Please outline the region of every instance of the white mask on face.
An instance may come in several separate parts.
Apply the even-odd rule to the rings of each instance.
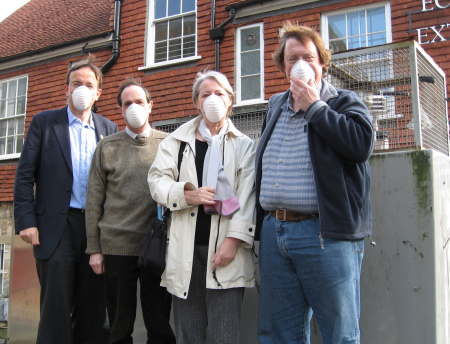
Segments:
[[[313,69],[308,63],[303,60],[298,60],[294,65],[291,70],[290,73],[291,78],[292,76],[307,82],[311,79],[315,80],[315,73]]]
[[[142,106],[135,103],[132,103],[127,109],[125,114],[127,122],[134,128],[139,128],[143,126],[148,120],[149,112]]]
[[[219,122],[223,119],[227,112],[227,109],[223,100],[219,96],[212,94],[206,98],[203,103],[203,110],[204,114],[209,121],[213,123]]]
[[[92,91],[87,87],[85,86],[79,86],[73,91],[72,96],[72,100],[75,107],[80,111],[85,110],[89,107],[92,101],[93,97]]]

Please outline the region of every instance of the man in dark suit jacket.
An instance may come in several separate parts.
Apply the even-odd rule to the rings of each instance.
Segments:
[[[78,62],[69,67],[64,87],[68,105],[62,109],[45,111],[34,116],[29,127],[17,169],[14,190],[14,212],[16,233],[26,242],[33,245],[37,271],[41,287],[40,305],[41,315],[36,343],[87,343],[98,344],[102,342],[102,332],[105,319],[105,301],[103,276],[94,274],[89,265],[89,257],[86,253],[85,200],[90,162],[97,143],[103,137],[118,131],[116,124],[92,112],[91,108],[101,94],[102,73],[91,57]]]

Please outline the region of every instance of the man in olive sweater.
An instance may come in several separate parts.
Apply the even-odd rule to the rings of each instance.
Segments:
[[[107,308],[111,330],[111,343],[131,343],[136,313],[137,279],[140,281],[141,303],[144,321],[147,331],[147,344],[175,343],[175,339],[169,323],[171,300],[165,288],[160,287],[160,280],[138,269],[137,264],[141,243],[145,234],[149,232],[151,220],[157,216],[157,205],[151,197],[147,182],[148,171],[155,157],[159,144],[168,134],[151,129],[148,119],[153,103],[150,99],[150,95],[138,79],[127,79],[119,88],[118,103],[126,122],[126,130],[105,138],[98,144],[92,160],[89,178],[86,206],[87,246],[86,254],[90,254],[90,265],[96,274],[105,274]]]

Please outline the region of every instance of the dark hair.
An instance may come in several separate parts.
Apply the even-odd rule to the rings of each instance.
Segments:
[[[303,44],[310,40],[316,46],[318,53],[320,63],[323,65],[323,76],[325,76],[331,64],[331,54],[330,50],[326,48],[320,35],[318,32],[311,28],[286,21],[283,24],[282,28],[283,32],[280,37],[279,46],[272,56],[273,61],[278,69],[284,73],[285,73],[284,55],[285,51],[286,41],[290,38],[294,38],[298,41]]]
[[[103,75],[99,67],[96,65],[94,63],[96,59],[94,55],[90,54],[87,58],[73,63],[69,65],[68,71],[66,77],[66,84],[69,85],[70,74],[75,71],[80,69],[84,67],[88,67],[89,68],[94,72],[96,79],[98,83],[98,89],[101,89],[102,85],[102,81]]]
[[[150,103],[151,99],[150,93],[149,92],[144,86],[139,78],[129,77],[124,81],[120,84],[118,92],[117,101],[120,107],[122,107],[122,101],[121,97],[124,90],[126,88],[133,85],[142,88],[145,94],[147,102]]]

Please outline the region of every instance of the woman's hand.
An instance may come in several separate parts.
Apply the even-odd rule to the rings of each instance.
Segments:
[[[225,266],[229,264],[234,258],[236,254],[238,246],[240,245],[241,239],[226,237],[219,247],[213,258],[214,265],[213,265],[212,269],[215,270],[217,266]]]
[[[200,188],[196,190],[184,190],[184,194],[185,198],[187,204],[191,206],[194,205],[198,205],[209,204],[213,205],[215,204],[214,197],[216,192],[215,188],[207,186]]]

